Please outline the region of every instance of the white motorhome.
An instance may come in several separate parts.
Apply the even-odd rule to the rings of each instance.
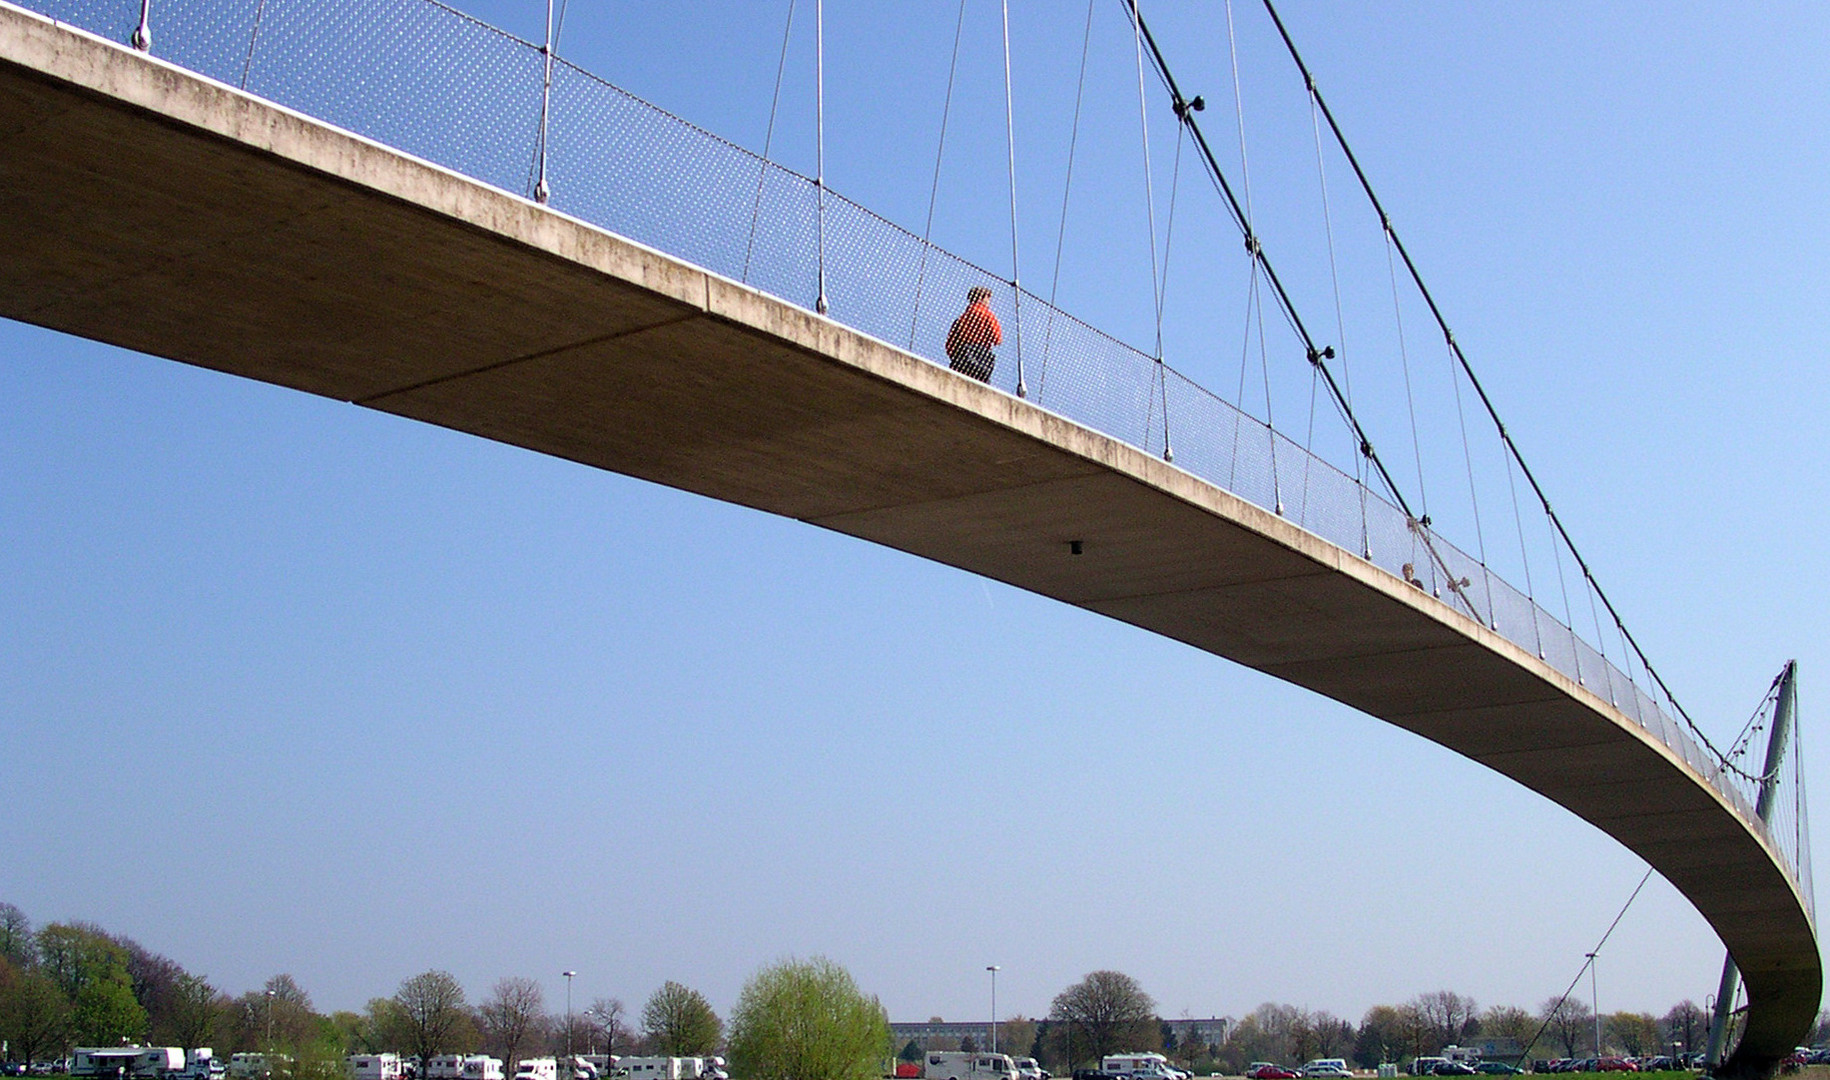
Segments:
[[[446,1054],[432,1057],[426,1060],[424,1080],[462,1080],[463,1070],[466,1054]]]
[[[1101,1071],[1110,1074],[1120,1074],[1138,1078],[1149,1078],[1153,1080],[1176,1080],[1185,1074],[1171,1065],[1163,1054],[1151,1052],[1106,1055],[1102,1060]]]
[[[705,1068],[705,1060],[697,1057],[644,1057],[626,1056],[618,1060],[615,1075],[630,1080],[698,1080]]]
[[[924,1080],[1015,1080],[1016,1070],[1011,1058],[1006,1054],[929,1051],[924,1058]]]
[[[459,1073],[461,1080],[504,1080],[504,1062],[500,1059],[485,1055],[467,1055],[462,1060]]]
[[[185,1067],[180,1075],[187,1080],[212,1080],[223,1075],[226,1069],[214,1058],[212,1047],[200,1047],[185,1052]]]
[[[351,1080],[401,1080],[403,1073],[401,1060],[397,1054],[391,1053],[382,1054],[353,1054],[346,1057],[346,1065]]]
[[[118,1047],[73,1049],[69,1073],[74,1076],[115,1076],[124,1075],[142,1080],[153,1080],[169,1073],[179,1073],[185,1070],[186,1060],[184,1050],[174,1047],[147,1047],[131,1045]]]
[[[558,1080],[557,1062],[554,1057],[525,1059],[519,1062],[514,1080]]]
[[[254,1052],[241,1052],[231,1055],[228,1073],[231,1080],[267,1080],[272,1076],[273,1066],[291,1061],[290,1056],[279,1054],[269,1054]]]

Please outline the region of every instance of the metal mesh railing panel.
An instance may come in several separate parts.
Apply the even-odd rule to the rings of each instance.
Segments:
[[[1015,288],[1001,276],[931,245],[861,206],[827,192],[824,219],[825,289],[832,319],[945,367],[947,331],[972,287],[990,288],[1005,334],[989,383],[1005,392],[1022,392],[1036,405],[1157,456],[1172,445],[1175,466],[1287,519],[1443,600],[1595,692],[1669,746],[1774,843],[1795,874],[1808,866],[1797,826],[1769,830],[1755,821],[1751,784],[1698,744],[1648,679],[1634,680],[1518,589],[1346,473],[1150,356]],[[541,49],[431,0],[154,0],[152,54],[514,194],[532,196],[538,167],[545,59]],[[821,202],[817,185],[555,58],[550,96],[546,164],[553,208],[803,307],[812,307],[819,288]],[[126,42],[139,21],[139,4],[126,0],[31,0],[27,7],[113,41]]]
[[[140,4],[131,0],[32,0],[26,7],[48,17],[119,43],[127,43],[139,22]]]

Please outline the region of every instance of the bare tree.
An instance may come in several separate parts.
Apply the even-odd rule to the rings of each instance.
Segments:
[[[1563,1057],[1575,1057],[1579,1049],[1589,1044],[1593,1034],[1593,1013],[1588,1005],[1576,999],[1564,997],[1548,999],[1541,1008],[1540,1017],[1547,1022],[1547,1030],[1555,1042],[1563,1047]]]
[[[528,977],[504,977],[495,983],[489,996],[478,1007],[478,1022],[483,1035],[486,1052],[503,1059],[506,1074],[513,1075],[524,1051],[535,1042],[546,1022],[543,990],[537,982]]]
[[[446,972],[434,970],[404,980],[394,998],[404,1030],[406,1048],[418,1061],[422,1077],[429,1059],[453,1047],[466,1020],[464,991],[454,976]]]
[[[1693,1053],[1706,1038],[1709,1023],[1709,1019],[1694,1001],[1686,999],[1668,1011],[1662,1019],[1666,1040],[1670,1043],[1681,1043],[1684,1053]]]
[[[1126,1045],[1141,1049],[1160,1039],[1155,1002],[1130,975],[1102,969],[1091,973],[1056,996],[1051,1005],[1050,1018],[1065,1022],[1077,1035],[1077,1049],[1083,1049],[1097,1060]]]
[[[584,1012],[584,1017],[590,1021],[591,1038],[587,1042],[594,1043],[601,1037],[604,1055],[614,1055],[619,1053],[618,1047],[626,1048],[635,1040],[626,1022],[627,1009],[623,1002],[616,998],[597,998]]]
[[[1427,1027],[1432,1050],[1459,1043],[1478,1013],[1476,1002],[1472,999],[1447,990],[1441,990],[1419,996],[1414,1003],[1423,1022]]]

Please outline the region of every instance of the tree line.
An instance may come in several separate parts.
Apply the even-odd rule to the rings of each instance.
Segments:
[[[391,997],[375,997],[360,1011],[320,1013],[291,974],[274,975],[260,988],[232,998],[195,973],[127,938],[86,923],[51,923],[35,930],[18,906],[0,902],[0,1035],[9,1061],[39,1061],[64,1057],[75,1046],[113,1046],[127,1042],[214,1049],[221,1058],[237,1052],[268,1052],[275,1080],[343,1080],[347,1055],[392,1052],[423,1062],[441,1054],[482,1052],[502,1059],[510,1076],[520,1059],[571,1052],[694,1057],[726,1052],[734,1072],[748,1080],[874,1080],[893,1051],[886,1014],[877,998],[862,994],[847,971],[825,958],[783,960],[762,969],[745,984],[727,1026],[700,992],[671,980],[655,991],[633,1018],[619,998],[600,998],[570,1017],[552,1013],[536,980],[504,977],[475,1005],[452,974],[434,969],[405,979]]]
[[[724,1051],[739,1080],[871,1080],[894,1051],[882,1005],[858,989],[849,972],[825,959],[787,960],[763,968],[746,983],[727,1025],[700,992],[669,980],[632,1017],[620,998],[599,998],[569,1017],[551,1012],[535,979],[503,977],[474,1005],[455,976],[435,969],[405,979],[392,996],[372,998],[362,1010],[320,1013],[291,974],[275,974],[259,989],[231,997],[167,957],[89,923],[53,923],[34,929],[19,907],[0,902],[0,1036],[12,1061],[63,1057],[73,1045],[108,1046],[129,1042],[279,1054],[275,1080],[341,1080],[348,1054],[393,1052],[421,1060],[442,1054],[482,1052],[504,1060],[510,1074],[519,1060],[568,1052],[703,1057]],[[1000,1022],[1000,1050],[1037,1059],[1060,1075],[1116,1052],[1159,1050],[1194,1072],[1239,1075],[1253,1060],[1296,1064],[1319,1057],[1343,1057],[1364,1068],[1434,1054],[1449,1045],[1496,1039],[1537,1057],[1701,1051],[1707,1040],[1709,1019],[1693,1001],[1680,1002],[1660,1017],[1624,1011],[1602,1016],[1600,1048],[1595,1045],[1596,1020],[1588,1005],[1573,998],[1551,998],[1534,1011],[1512,1006],[1479,1007],[1472,998],[1446,990],[1368,1009],[1357,1024],[1328,1012],[1266,1002],[1236,1023],[1219,1044],[1179,1036],[1134,977],[1104,969],[1090,973],[1055,996],[1045,1018],[1014,1016]],[[1812,1035],[1814,1044],[1830,1039],[1829,1012]],[[910,1042],[899,1056],[914,1062],[929,1048]]]
[[[1693,1000],[1681,1001],[1659,1016],[1627,1010],[1601,1016],[1600,1045],[1596,1046],[1597,1020],[1589,1005],[1572,997],[1551,997],[1533,1011],[1505,1004],[1481,1008],[1473,998],[1448,990],[1422,994],[1400,1005],[1373,1005],[1356,1024],[1329,1012],[1265,1002],[1232,1026],[1221,1044],[1177,1037],[1177,1028],[1157,1016],[1155,1002],[1133,978],[1115,971],[1095,972],[1054,998],[1048,1018],[1036,1022],[1020,1016],[1002,1023],[1001,1049],[1038,1058],[1050,1070],[1061,1074],[1115,1052],[1159,1050],[1194,1073],[1242,1074],[1252,1061],[1295,1065],[1318,1058],[1341,1057],[1364,1069],[1439,1054],[1446,1046],[1492,1041],[1518,1055],[1537,1058],[1701,1052],[1707,1044],[1710,1017]],[[1830,1040],[1830,1012],[1824,1012],[1812,1035],[1813,1045]],[[913,1061],[913,1044],[904,1047],[904,1056]]]

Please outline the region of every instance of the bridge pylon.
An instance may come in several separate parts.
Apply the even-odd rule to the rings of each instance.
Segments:
[[[1747,1080],[1771,1076],[1790,1049],[1752,1043],[1745,1036],[1731,1055],[1724,1059],[1730,1025],[1735,1016],[1734,1001],[1740,985],[1740,971],[1732,954],[1726,956],[1710,1024],[1706,1063],[1709,1074],[1721,1080]],[[1775,681],[1773,721],[1759,783],[1756,813],[1763,826],[1771,824],[1778,799],[1781,771],[1793,742],[1793,731],[1796,721],[1796,660],[1788,661]],[[1808,864],[1801,859],[1800,873],[1808,873]]]

